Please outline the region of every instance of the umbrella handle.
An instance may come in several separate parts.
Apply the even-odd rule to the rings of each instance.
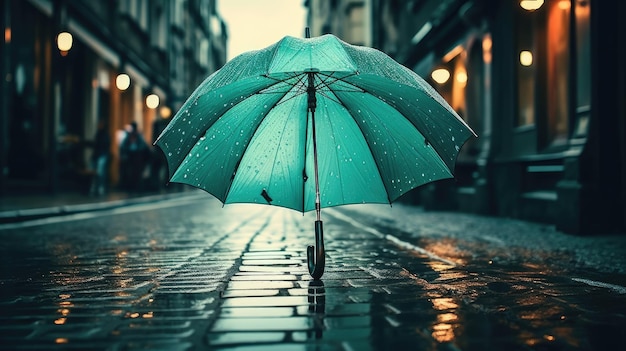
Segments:
[[[308,268],[311,275],[315,280],[319,280],[324,273],[325,261],[325,254],[323,238],[323,228],[322,221],[318,220],[315,223],[315,236],[316,246],[308,246],[307,251]]]

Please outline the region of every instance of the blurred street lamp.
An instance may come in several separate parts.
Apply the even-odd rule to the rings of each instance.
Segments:
[[[456,73],[455,77],[456,81],[464,86],[467,82],[468,78],[467,72],[464,70],[460,70]]]
[[[171,108],[170,108],[167,106],[163,106],[162,108],[161,106],[160,112],[159,110],[161,118],[166,119],[168,119],[171,115],[172,113]]]
[[[521,0],[519,4],[524,9],[528,11],[534,11],[538,9],[544,4],[544,0]]]
[[[434,70],[431,74],[432,79],[439,84],[443,84],[447,82],[450,77],[450,73],[447,69],[443,68],[439,68],[439,69]]]
[[[124,73],[120,74],[116,77],[116,86],[119,90],[123,91],[127,89],[130,85],[131,81],[129,76],[127,74]]]
[[[520,58],[520,64],[527,67],[532,65],[533,61],[533,56],[531,51],[523,50],[525,51],[521,51],[519,56]]]
[[[483,39],[482,45],[483,53],[483,59],[485,63],[491,63],[492,59],[492,44],[493,46],[491,35],[487,33]]]
[[[62,32],[58,34],[57,39],[57,44],[58,48],[61,52],[65,52],[69,51],[72,47],[73,43],[73,39],[72,35],[68,32]]]
[[[159,105],[159,99],[158,95],[155,94],[151,94],[147,96],[145,102],[146,102],[146,106],[151,109],[156,109]]]

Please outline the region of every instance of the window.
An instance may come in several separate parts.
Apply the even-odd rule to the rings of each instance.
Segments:
[[[182,29],[183,27],[184,29],[184,0],[175,0],[173,13],[172,18],[173,25],[178,27]]]
[[[568,137],[570,129],[570,101],[572,92],[570,88],[572,81],[570,77],[571,47],[570,41],[571,17],[571,0],[546,0],[540,7],[529,9],[518,8],[517,35],[516,41],[517,91],[517,114],[515,122],[515,127],[533,126],[537,128],[538,144],[540,148],[558,144],[564,144]]]
[[[161,5],[157,4],[151,8],[152,14],[150,19],[150,23],[151,29],[148,34],[150,35],[151,45],[163,50],[167,50],[167,31],[166,18],[165,14],[164,9]]]
[[[575,8],[576,32],[576,82],[577,90],[576,92],[577,122],[574,135],[578,137],[586,136],[591,104],[591,71],[590,24],[590,0],[577,0]]]
[[[517,44],[514,62],[516,63],[517,83],[517,117],[514,123],[516,127],[535,125],[535,99],[536,67],[537,63],[535,57],[537,53],[535,41],[535,30],[536,14],[532,12],[521,11],[518,17],[517,30]]]
[[[570,25],[570,0],[558,0],[556,1],[549,1],[547,5],[547,46],[546,51],[547,55],[546,59],[547,67],[547,124],[548,128],[547,133],[549,139],[548,142],[562,142],[567,138],[569,129],[568,125],[569,107],[569,74],[570,48],[569,41],[570,37],[569,33]]]

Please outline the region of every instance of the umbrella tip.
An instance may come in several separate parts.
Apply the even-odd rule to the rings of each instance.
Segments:
[[[267,203],[271,205],[271,203],[273,200],[269,195],[265,189],[263,189],[261,193],[261,195],[267,202]]]
[[[307,27],[305,27],[305,38],[310,38],[310,29],[307,25]]]

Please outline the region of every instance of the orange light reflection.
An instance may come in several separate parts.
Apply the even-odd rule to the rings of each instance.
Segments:
[[[453,340],[455,336],[454,333],[453,329],[451,324],[450,324],[441,323],[434,326],[433,327],[433,331],[431,335],[432,335],[434,339],[441,343],[445,342],[449,342]]]
[[[430,300],[436,310],[442,310],[455,309],[459,307],[457,303],[451,298],[435,298]]]

